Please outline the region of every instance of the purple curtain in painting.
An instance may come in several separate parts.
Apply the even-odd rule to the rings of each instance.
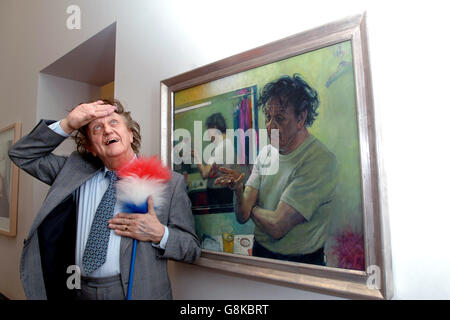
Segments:
[[[258,134],[257,107],[255,103],[256,88],[256,87],[239,90],[238,89],[237,94],[242,96],[234,111],[234,129],[242,129],[244,133],[251,128],[255,129],[256,133],[256,150],[258,150],[259,140]],[[246,135],[240,135],[235,138],[235,153],[237,156],[238,163],[243,164],[249,164],[249,139],[244,136]]]

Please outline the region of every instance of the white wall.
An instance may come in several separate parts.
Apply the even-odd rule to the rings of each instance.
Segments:
[[[0,28],[2,56],[0,61],[1,127],[18,120],[22,121],[24,133],[36,124],[38,71],[113,22],[117,21],[115,88],[116,96],[129,106],[134,116],[140,120],[144,139],[143,152],[149,154],[159,152],[159,84],[161,80],[275,40],[367,10],[370,52],[380,152],[385,168],[383,183],[387,185],[393,262],[394,299],[450,298],[450,256],[448,252],[450,216],[447,192],[449,154],[446,127],[450,113],[446,95],[449,70],[447,36],[449,26],[445,1],[393,1],[387,2],[363,0],[269,1],[173,1],[68,0],[53,1],[3,0],[0,5]],[[170,269],[176,298],[294,299],[330,297],[262,281],[257,281],[184,264],[172,263]],[[18,277],[18,264],[22,242],[39,207],[28,202],[34,182],[24,173],[20,174],[18,237],[13,239],[0,238],[0,251],[3,257],[0,263],[0,291],[12,298],[22,298],[23,294]],[[68,30],[65,26],[67,6],[77,3],[82,9],[82,30]]]

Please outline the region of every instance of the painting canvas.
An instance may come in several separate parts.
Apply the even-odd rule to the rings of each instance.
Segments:
[[[17,190],[18,176],[17,167],[14,166],[8,156],[9,147],[17,140],[20,128],[20,124],[15,124],[0,130],[0,234],[9,235],[15,235],[16,227],[17,203]]]
[[[161,86],[161,154],[170,167],[184,176],[187,192],[191,201],[196,230],[203,250],[197,265],[228,271],[247,276],[264,278],[322,292],[355,297],[388,298],[392,295],[390,255],[388,232],[379,185],[373,105],[364,15],[357,15],[274,42],[162,81]]]
[[[258,105],[258,98],[264,85],[286,75],[298,74],[317,91],[319,99],[318,115],[309,130],[310,134],[317,138],[336,156],[338,164],[338,179],[331,217],[328,223],[328,236],[325,246],[326,266],[364,270],[363,218],[360,175],[361,171],[360,166],[354,74],[351,41],[346,41],[269,64],[208,83],[176,92],[174,96],[174,130],[185,129],[189,131],[189,137],[195,137],[194,126],[196,122],[200,124],[202,137],[207,130],[207,120],[215,115],[223,118],[226,129],[233,129],[232,143],[236,156],[242,145],[244,160],[239,161],[235,155],[231,164],[241,172],[245,172],[247,180],[253,166],[249,160],[249,141],[242,142],[236,131],[241,129],[245,132],[250,128],[255,129],[256,149],[257,154],[270,140],[257,134],[265,135],[265,116],[262,106]],[[214,180],[221,175],[219,171],[203,178],[193,157],[189,163],[174,164],[174,169],[185,176],[189,196],[192,200],[197,233],[204,249],[228,252],[236,254],[251,255],[255,225],[251,219],[241,225],[236,219],[233,204],[233,192],[226,187],[214,186]],[[227,226],[233,236],[233,248],[227,249],[226,231]],[[202,139],[202,151],[211,141]],[[239,117],[246,117],[245,121],[240,121]],[[175,147],[180,141],[174,141]]]

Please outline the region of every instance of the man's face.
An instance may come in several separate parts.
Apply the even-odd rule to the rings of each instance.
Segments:
[[[124,156],[131,154],[134,154],[131,145],[133,141],[133,135],[131,129],[128,129],[126,121],[122,116],[114,112],[109,116],[95,120],[89,123],[87,130],[89,141],[88,151],[97,156],[105,162],[105,159]]]
[[[298,131],[303,127],[303,121],[299,121],[298,117],[295,115],[294,108],[291,104],[286,105],[282,105],[277,97],[273,97],[266,104],[264,111],[265,111],[265,123],[269,138],[271,140],[272,129],[278,129],[279,135],[279,147],[280,151],[282,151],[291,144],[292,144]]]

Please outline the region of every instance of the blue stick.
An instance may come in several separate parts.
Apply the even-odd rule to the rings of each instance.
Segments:
[[[137,244],[138,240],[134,239],[133,241],[133,245],[131,261],[129,276],[128,290],[127,295],[127,300],[131,300],[132,291],[133,283],[134,267],[135,263],[136,253]]]
[[[130,267],[129,278],[128,288],[126,300],[131,300],[133,283],[134,270],[136,254],[136,250],[138,241],[139,240],[133,239],[133,245],[131,261]],[[127,203],[123,204],[123,208],[124,212],[135,213],[139,213],[144,214],[148,212],[148,207],[147,202],[138,206],[132,203]],[[158,209],[154,206],[154,210]]]

